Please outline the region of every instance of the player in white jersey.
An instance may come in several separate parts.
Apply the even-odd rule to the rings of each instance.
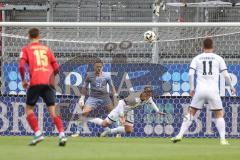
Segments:
[[[219,92],[219,77],[221,72],[224,75],[227,85],[229,85],[233,96],[237,93],[231,82],[230,74],[228,73],[226,64],[222,57],[214,53],[213,52],[213,42],[211,38],[206,38],[203,42],[203,46],[204,52],[198,56],[194,57],[190,65],[189,76],[190,92],[190,96],[193,97],[190,106],[189,112],[186,117],[182,124],[180,131],[177,136],[171,139],[174,143],[182,140],[183,135],[188,129],[191,126],[193,118],[198,110],[202,109],[205,102],[207,102],[209,109],[213,111],[215,114],[216,121],[215,121],[217,129],[219,133],[220,137],[220,144],[225,145],[229,144],[225,137],[225,123],[222,103]],[[196,84],[196,88],[194,88],[194,76],[195,72],[197,75]]]
[[[95,119],[95,124],[98,124],[104,127],[108,127],[111,124],[118,121],[123,125],[112,129],[108,128],[106,128],[104,132],[101,135],[102,137],[108,135],[106,134],[115,133],[132,133],[133,131],[134,117],[134,109],[142,106],[145,104],[149,104],[156,112],[160,114],[165,114],[161,112],[160,113],[159,109],[155,103],[152,98],[152,92],[151,88],[148,86],[146,87],[145,87],[143,92],[141,93],[132,94],[126,98],[119,100],[118,104],[110,113],[105,120],[99,119],[101,118]]]

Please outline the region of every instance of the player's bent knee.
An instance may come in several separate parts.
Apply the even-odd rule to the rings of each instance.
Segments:
[[[89,107],[86,106],[83,110],[82,116],[83,115],[84,116],[88,116],[89,114],[92,110],[92,109],[93,108]]]
[[[35,107],[28,105],[27,104],[26,111],[26,115],[28,115],[34,113],[33,108]]]
[[[195,116],[196,112],[200,109],[198,109],[194,107],[190,106],[189,114],[190,112],[192,116]]]
[[[48,108],[49,113],[51,117],[56,117],[57,116],[55,110],[55,105],[49,105]]]
[[[218,109],[220,110],[216,110],[214,111],[215,115],[215,118],[222,118],[224,114],[222,109]]]
[[[105,119],[102,123],[103,128],[104,127],[108,127],[109,125],[109,124]]]
[[[125,128],[125,132],[128,134],[132,133],[134,131],[130,129],[131,130],[128,129],[127,131]]]
[[[125,132],[129,134],[133,132],[133,127],[129,126],[125,126]]]

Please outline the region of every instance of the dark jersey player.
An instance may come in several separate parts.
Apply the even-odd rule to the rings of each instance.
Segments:
[[[59,146],[65,146],[67,140],[64,133],[64,127],[62,121],[60,117],[56,115],[55,108],[55,100],[54,77],[58,72],[59,66],[53,54],[50,49],[39,42],[40,38],[40,34],[38,28],[31,28],[28,33],[31,43],[28,45],[22,48],[20,55],[19,69],[22,80],[22,85],[24,89],[27,89],[26,112],[28,122],[35,135],[33,139],[29,145],[35,145],[39,142],[41,142],[44,138],[39,128],[37,119],[33,111],[34,107],[40,96],[43,99],[47,106],[52,119],[58,130],[59,134]],[[28,70],[30,77],[30,84],[27,83],[25,79],[25,64],[29,65],[28,66]]]

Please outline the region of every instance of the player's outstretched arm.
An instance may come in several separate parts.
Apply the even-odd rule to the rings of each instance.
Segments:
[[[232,86],[232,81],[230,76],[227,70],[225,70],[221,73],[224,75],[225,80],[227,84],[228,85],[229,85],[233,96],[237,95],[236,94],[236,91],[233,85]]]
[[[84,85],[80,92],[80,95],[79,102],[78,102],[80,107],[83,107],[84,106],[85,96],[87,92],[87,90]]]
[[[116,90],[116,89],[110,76],[107,78],[107,82],[111,88],[112,92],[112,94],[115,98],[116,97],[118,96]]]
[[[20,74],[22,82],[22,85],[24,89],[27,89],[28,85],[28,84],[25,79],[25,64],[27,63],[27,59],[26,52],[25,53],[23,49],[20,54],[19,69]]]
[[[115,97],[119,96],[118,95],[117,93],[114,85],[112,85],[112,92]]]
[[[195,93],[195,92],[194,77],[197,66],[197,63],[196,58],[198,57],[195,57],[191,62],[189,72],[188,74],[189,78],[190,92],[190,96],[193,97]]]
[[[226,84],[230,86],[231,92],[233,96],[236,96],[236,91],[233,85],[232,86],[232,81],[227,69],[227,66],[223,58],[221,56],[220,59],[220,68],[219,69],[223,75],[225,79],[226,83]]]
[[[83,107],[84,106],[85,96],[86,94],[87,96],[87,88],[90,82],[89,77],[88,75],[87,75],[81,90],[80,93],[80,98],[78,104],[79,102],[80,107]]]
[[[59,65],[54,55],[50,49],[48,49],[49,54],[50,58],[50,61],[52,62],[50,62],[54,71],[54,75],[58,74],[59,72]]]
[[[78,103],[80,107],[83,107],[84,106],[85,96],[86,95],[81,95],[81,96]]]
[[[190,68],[189,73],[189,78],[190,92],[190,96],[193,97],[195,93],[194,81],[194,77],[195,71],[194,69]]]
[[[165,113],[164,112],[160,112],[160,111],[156,104],[153,100],[151,96],[148,101],[151,105],[152,108],[159,114],[160,114],[164,115]]]

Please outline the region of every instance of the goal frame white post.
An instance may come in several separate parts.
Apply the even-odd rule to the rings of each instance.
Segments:
[[[20,27],[31,27],[35,26],[40,27],[240,27],[240,22],[0,22],[0,26],[5,27],[10,26],[15,27],[19,26]]]

